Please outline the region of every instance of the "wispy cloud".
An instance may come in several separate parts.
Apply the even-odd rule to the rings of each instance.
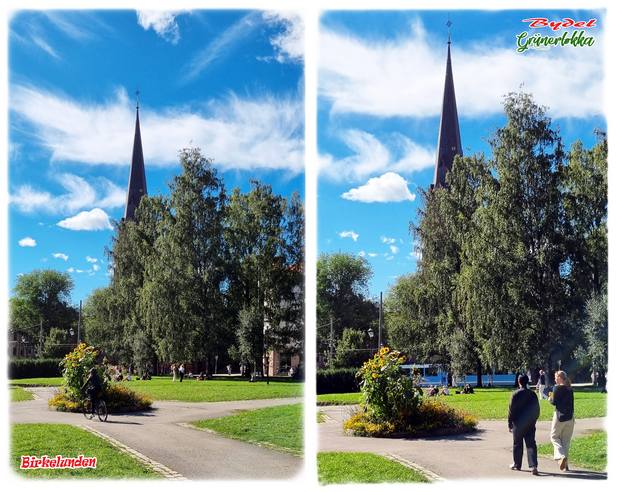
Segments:
[[[67,218],[56,223],[59,227],[76,231],[92,231],[109,230],[113,229],[108,216],[105,211],[99,208],[95,208],[89,211],[83,211],[72,217]]]
[[[93,257],[87,256],[85,258],[88,263],[93,263],[93,264],[98,262],[98,259]]]
[[[21,247],[36,247],[37,243],[36,240],[31,237],[28,236],[23,238],[18,241],[18,245]]]
[[[288,61],[293,62],[302,62],[304,55],[304,30],[303,19],[298,13],[289,11],[267,11],[263,13],[263,19],[270,24],[282,25],[282,32],[272,37],[269,41],[277,54],[273,57],[278,62],[283,63]]]
[[[354,154],[341,158],[336,158],[329,154],[320,155],[320,172],[322,176],[335,181],[358,181],[367,177],[388,171],[406,173],[411,173],[433,166],[434,158],[434,152],[432,148],[419,145],[400,133],[393,133],[384,137],[383,141],[379,140],[375,135],[358,129],[349,129],[342,132],[339,137]]]
[[[338,234],[342,238],[349,238],[356,242],[359,237],[359,234],[354,231],[350,230],[348,231],[342,231]]]
[[[176,18],[182,11],[141,10],[140,9],[137,13],[138,24],[146,30],[153,29],[154,32],[163,39],[173,44],[177,44],[180,38],[180,33]]]
[[[63,253],[53,253],[52,256],[53,257],[57,259],[60,259],[66,262],[69,258],[69,256]]]
[[[215,61],[226,56],[241,40],[245,38],[260,25],[260,14],[256,12],[251,12],[240,19],[215,38],[204,48],[192,57],[191,61],[185,66],[182,72],[182,82],[186,83],[195,79],[211,65]]]
[[[33,43],[38,47],[51,56],[56,59],[61,59],[60,55],[57,52],[46,40],[41,37],[32,34],[31,38]]]
[[[389,202],[412,201],[415,199],[415,195],[409,191],[407,181],[400,175],[392,172],[388,172],[378,177],[370,178],[367,183],[356,188],[352,188],[340,196],[346,200],[363,202],[367,203],[378,202],[385,203]]]
[[[363,39],[352,34],[323,28],[320,39],[320,66],[319,89],[320,96],[331,103],[331,110],[336,113],[354,113],[385,117],[401,116],[410,117],[430,117],[439,115],[445,70],[446,49],[445,44],[428,35],[420,21],[412,24],[411,35],[399,39],[373,40]],[[518,54],[509,41],[503,47],[493,43],[469,45],[459,44],[458,40],[452,44],[452,58],[459,115],[469,117],[501,113],[502,96],[520,88],[533,93],[538,103],[548,106],[552,116],[582,118],[603,113],[603,61],[602,32],[598,32],[595,47],[584,49],[556,49]]]
[[[66,36],[76,41],[82,42],[94,38],[95,34],[93,28],[95,26],[104,26],[100,20],[96,20],[96,16],[89,15],[87,12],[73,11],[47,10],[40,12],[55,28]]]
[[[142,138],[146,165],[173,166],[178,164],[178,150],[184,147],[198,146],[212,159],[221,170],[253,170],[258,169],[285,170],[294,174],[303,172],[304,164],[303,123],[303,102],[298,95],[266,95],[253,99],[242,99],[231,93],[226,99],[206,102],[205,114],[191,113],[185,108],[170,108],[154,111],[145,107],[141,112]],[[103,104],[84,104],[62,95],[36,88],[19,85],[11,89],[11,109],[18,117],[17,124],[26,125],[29,132],[34,128],[37,139],[52,153],[52,160],[74,162],[95,165],[105,164],[129,166],[135,114],[124,90],[117,91],[115,98]]]
[[[73,213],[84,208],[100,207],[105,208],[114,208],[123,206],[125,202],[125,190],[103,177],[93,179],[95,185],[90,183],[83,178],[69,173],[64,173],[56,176],[55,179],[67,192],[56,196],[48,192],[36,189],[29,185],[22,185],[16,188],[10,197],[10,203],[22,212],[28,213],[38,211],[50,213]]]

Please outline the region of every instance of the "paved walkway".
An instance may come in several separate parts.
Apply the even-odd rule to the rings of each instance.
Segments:
[[[290,398],[207,403],[193,403],[170,401],[156,401],[151,411],[120,415],[110,415],[107,422],[102,423],[95,419],[87,421],[82,414],[59,412],[48,408],[47,403],[53,392],[54,388],[28,388],[39,398],[31,401],[10,404],[10,423],[63,423],[88,426],[107,435],[189,479],[285,479],[296,475],[302,469],[302,458],[291,454],[223,437],[211,433],[180,425],[194,421],[231,415],[238,410],[247,410],[302,402],[303,398]]]
[[[539,457],[540,478],[523,471],[519,472],[508,470],[512,460],[512,440],[505,421],[480,421],[478,432],[467,435],[420,439],[367,438],[346,435],[343,431],[342,422],[351,415],[355,406],[323,406],[318,409],[327,416],[324,422],[319,424],[319,451],[329,451],[372,452],[377,454],[390,455],[395,459],[416,464],[445,479],[516,478],[539,479],[550,477],[585,479],[603,479],[607,477],[606,473],[590,472],[571,465],[571,471],[566,473],[559,471],[557,463],[551,459]],[[582,435],[592,430],[604,428],[604,419],[600,418],[578,420],[575,429],[575,435]],[[550,421],[540,421],[537,426],[537,443],[549,442]],[[524,470],[527,469],[527,460],[524,455]]]

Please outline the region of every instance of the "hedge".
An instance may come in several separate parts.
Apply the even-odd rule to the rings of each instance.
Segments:
[[[35,378],[38,377],[52,377],[63,376],[59,364],[62,359],[14,359],[9,361],[9,379]]]
[[[359,391],[359,384],[355,376],[359,368],[341,368],[339,369],[326,369],[317,371],[317,394],[346,393],[355,392]]]

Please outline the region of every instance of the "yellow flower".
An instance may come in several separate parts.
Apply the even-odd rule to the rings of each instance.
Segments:
[[[373,379],[377,379],[379,377],[378,373],[372,373],[372,377]]]

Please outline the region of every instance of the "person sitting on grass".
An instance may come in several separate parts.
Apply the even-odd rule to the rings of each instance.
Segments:
[[[527,387],[529,380],[528,376],[523,374],[518,377],[519,389],[513,392],[509,406],[508,417],[508,424],[509,430],[513,435],[513,463],[510,467],[511,470],[521,470],[523,455],[523,442],[525,441],[528,463],[533,475],[538,475],[537,446],[535,439],[536,423],[540,413],[540,408],[538,398],[535,393]]]
[[[466,383],[463,389],[463,394],[472,394],[475,392],[469,383]]]
[[[97,371],[95,367],[92,367],[89,371],[88,376],[81,389],[83,393],[85,390],[88,397],[92,404],[92,409],[94,410],[98,401],[98,397],[102,389],[102,384]]]
[[[430,387],[428,392],[428,396],[436,396],[440,393],[439,392],[438,388],[434,385]]]
[[[446,386],[442,386],[441,393],[441,395],[445,396],[449,396],[450,394],[449,388]]]

